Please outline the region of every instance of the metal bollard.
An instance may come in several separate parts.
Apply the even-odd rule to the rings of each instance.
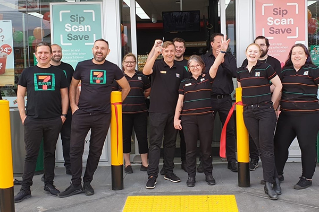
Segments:
[[[0,100],[0,115],[1,119],[0,126],[0,134],[1,138],[0,145],[0,211],[7,212],[15,212],[14,201],[14,195],[13,172],[12,157],[11,134],[10,124],[9,101],[4,100]]]
[[[249,187],[250,185],[250,179],[249,160],[249,137],[247,129],[244,123],[243,114],[243,105],[237,103],[242,102],[242,88],[236,88],[236,115],[237,137],[237,147],[238,169],[238,183],[239,187]]]
[[[111,108],[112,112],[111,119],[111,160],[112,182],[112,190],[121,190],[124,188],[123,181],[123,144],[122,121],[122,96],[120,91],[113,91],[111,94]]]

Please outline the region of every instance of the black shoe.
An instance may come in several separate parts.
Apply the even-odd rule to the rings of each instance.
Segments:
[[[149,168],[143,165],[142,166],[141,164],[140,171],[147,171],[148,169]]]
[[[165,170],[163,166],[162,169],[161,168],[160,173],[161,175],[165,175]]]
[[[249,167],[250,171],[254,171],[259,167],[258,160],[260,159],[256,160],[257,159],[252,159],[249,164]]]
[[[94,194],[94,190],[90,184],[90,182],[84,182],[83,185],[83,189],[86,196],[90,196]]]
[[[203,173],[204,171],[201,161],[200,163],[197,167],[197,172],[199,173]]]
[[[146,184],[146,189],[154,189],[157,182],[156,181],[156,177],[152,176],[151,175],[148,179],[147,183]]]
[[[215,180],[212,175],[206,175],[205,181],[206,181],[208,185],[215,185],[216,184]]]
[[[79,194],[83,192],[83,189],[81,184],[77,186],[74,186],[72,183],[65,191],[61,192],[58,196],[61,198],[63,198],[78,194]]]
[[[180,178],[173,173],[167,173],[169,174],[165,174],[164,177],[165,180],[170,180],[172,182],[177,183],[181,181]]]
[[[196,182],[195,177],[188,177],[188,179],[186,183],[188,187],[194,187]]]
[[[278,175],[278,180],[279,178],[280,183],[284,181],[284,176],[282,175]],[[265,185],[265,180],[262,180],[261,179],[260,184]]]
[[[22,201],[31,197],[31,191],[29,190],[24,190],[22,188],[16,196],[14,196],[14,202],[17,203],[22,202]]]
[[[276,195],[281,195],[282,193],[280,185],[280,181],[277,177],[275,180],[275,182],[273,187],[274,191],[278,194]]]
[[[55,196],[56,196],[61,192],[57,189],[56,188],[53,184],[47,184],[44,186],[44,190]]]
[[[181,165],[181,169],[183,169],[186,173],[187,171],[186,166],[186,162],[184,161],[182,161]]]
[[[125,169],[125,173],[130,174],[134,173],[133,172],[132,166],[131,165],[127,165],[129,166],[125,167],[124,171]]]
[[[70,168],[66,168],[66,174],[68,175],[72,175],[71,169]]]
[[[302,176],[298,182],[294,187],[294,189],[298,190],[307,188],[311,186],[312,184],[312,180],[308,180],[304,177]]]
[[[271,200],[277,200],[278,198],[278,196],[276,192],[274,191],[273,186],[270,182],[265,182],[264,190],[267,195],[268,193],[268,195]]]
[[[233,172],[238,172],[238,165],[236,161],[232,161],[228,162],[228,169],[229,169]]]

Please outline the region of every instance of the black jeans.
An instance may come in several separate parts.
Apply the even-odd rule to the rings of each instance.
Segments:
[[[60,130],[62,126],[62,122],[61,117],[50,119],[34,119],[28,115],[24,123],[24,137],[26,153],[24,169],[22,185],[22,189],[29,190],[31,185],[33,184],[32,180],[35,172],[37,160],[41,142],[43,137],[44,159],[44,164],[45,184],[53,184],[54,176],[55,159],[55,155],[56,145]]]
[[[233,117],[234,116],[232,116],[228,123],[227,127],[226,136],[226,156],[228,161],[236,161],[236,139],[235,132],[236,134],[235,125],[235,121]],[[228,95],[221,98],[219,99],[214,96],[212,96],[211,100],[212,104],[212,108],[216,116],[217,111],[219,114],[220,120],[223,126],[230,110],[232,106],[232,100],[230,95]]]
[[[186,161],[186,147],[185,138],[183,130],[179,130],[180,140],[180,146],[181,156],[181,160],[182,162]]]
[[[123,121],[123,153],[130,153],[131,151],[131,141],[133,126],[138,141],[139,151],[140,154],[143,154],[148,153],[148,149],[147,130],[147,112],[142,112],[144,113],[126,114],[123,113],[122,117]]]
[[[250,135],[249,136],[249,152],[251,160],[254,160],[259,161],[259,151],[256,145]]]
[[[188,176],[195,177],[196,173],[196,163],[197,143],[198,137],[200,141],[201,155],[201,163],[204,169],[205,176],[206,175],[212,174],[213,167],[212,162],[212,150],[211,146],[213,138],[213,128],[214,116],[211,112],[210,114],[196,115],[189,115],[181,116],[181,122],[184,133],[186,146],[186,160]]]
[[[245,106],[243,115],[245,124],[250,135],[255,143],[261,154],[261,159],[263,166],[263,176],[265,181],[272,183],[274,183],[277,176],[277,173],[275,165],[274,146],[274,132],[276,124],[276,117],[275,112],[273,108],[272,103],[267,103],[265,104],[256,105],[250,106]]]
[[[281,112],[278,120],[277,127],[275,135],[275,152],[276,166],[278,174],[282,175],[285,164],[288,158],[288,149],[295,137],[297,136],[298,142],[301,150],[302,166],[302,175],[308,179],[312,179],[315,169],[317,158],[316,146],[318,130],[319,130],[319,112],[311,113],[285,112]]]
[[[158,167],[160,158],[160,149],[163,142],[164,154],[164,169],[166,173],[172,173],[174,168],[174,161],[173,163],[174,158],[176,143],[176,139],[177,131],[174,127],[174,114],[156,113],[149,113],[150,131],[150,137],[149,158],[148,175],[151,176],[157,177],[159,171]],[[163,138],[164,135],[164,140]]]
[[[70,109],[67,114],[66,120],[62,126],[60,133],[61,133],[61,137],[63,149],[64,165],[66,169],[70,169],[71,165],[70,158],[70,143],[71,131],[72,113]]]
[[[90,113],[79,109],[74,112],[72,119],[71,132],[70,153],[71,165],[72,179],[72,183],[76,186],[81,184],[82,166],[82,158],[84,149],[85,139],[89,130],[91,129],[90,143],[89,148],[89,153],[87,161],[86,168],[83,179],[83,182],[92,182],[94,173],[96,171],[102,151],[108,131],[110,123],[111,114],[107,114],[98,112],[94,113]]]

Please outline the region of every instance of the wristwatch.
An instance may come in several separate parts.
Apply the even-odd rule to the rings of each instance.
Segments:
[[[64,116],[66,119],[67,115],[68,114],[63,114],[60,116]]]

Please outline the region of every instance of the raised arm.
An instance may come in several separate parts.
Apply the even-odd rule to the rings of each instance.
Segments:
[[[157,58],[162,52],[162,47],[160,46],[158,46],[154,48],[154,52],[152,56],[153,57],[149,57],[143,69],[143,74],[145,75],[149,75],[153,73],[153,68],[152,70],[155,61]]]
[[[228,45],[230,41],[230,39],[226,40],[226,34],[223,40],[222,38],[221,52],[220,50],[220,52],[216,58],[214,62],[209,71],[209,73],[211,77],[211,78],[215,78],[219,65],[221,64],[224,59],[224,56],[228,47]]]
[[[152,48],[147,58],[147,62],[150,58],[152,58],[155,52],[155,48],[161,46],[162,46],[163,42],[162,40],[156,39]]]

